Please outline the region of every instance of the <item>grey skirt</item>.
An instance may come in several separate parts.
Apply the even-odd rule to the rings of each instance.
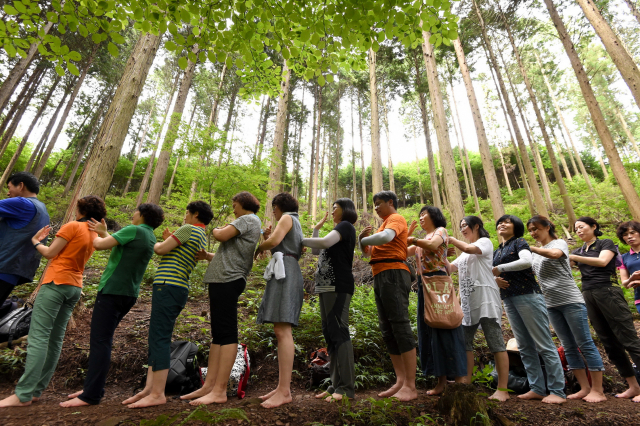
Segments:
[[[283,260],[285,264],[285,278],[278,280],[274,276],[267,282],[266,287],[256,320],[258,324],[269,323],[291,323],[294,327],[298,325],[304,295],[303,278],[298,262],[295,258],[286,255]]]

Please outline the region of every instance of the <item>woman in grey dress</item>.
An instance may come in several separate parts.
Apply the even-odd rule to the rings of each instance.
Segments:
[[[303,234],[298,217],[298,202],[290,193],[280,193],[274,197],[272,202],[274,217],[278,223],[272,234],[269,226],[264,232],[265,241],[256,249],[255,257],[267,250],[271,250],[272,258],[265,274],[267,281],[266,287],[257,318],[258,324],[273,323],[278,345],[279,381],[277,388],[273,391],[260,397],[264,402],[260,405],[266,408],[274,408],[292,401],[290,386],[295,350],[292,334],[292,326],[297,326],[303,301],[303,278],[298,262],[302,249]]]

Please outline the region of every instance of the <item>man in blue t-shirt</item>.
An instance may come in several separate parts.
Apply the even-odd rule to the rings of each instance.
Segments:
[[[8,198],[0,201],[0,305],[10,295],[16,285],[31,281],[39,264],[41,256],[33,246],[30,239],[43,227],[49,223],[49,216],[44,204],[37,199],[40,187],[38,179],[30,173],[24,172],[19,172],[9,177],[7,185],[8,189]]]

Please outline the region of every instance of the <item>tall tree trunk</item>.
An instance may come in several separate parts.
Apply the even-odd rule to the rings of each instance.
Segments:
[[[32,86],[39,80],[43,73],[44,68],[36,66],[32,74],[22,87],[21,91],[0,125],[0,133],[3,137],[1,144],[2,148],[5,148],[5,140],[4,135],[7,133],[6,130],[10,125],[15,122],[14,116],[25,102],[30,103],[30,97],[26,95],[30,93]]]
[[[326,149],[328,144],[327,139],[327,132],[325,128],[323,145],[322,152],[322,159],[320,168],[319,179],[320,186],[319,201],[319,209],[322,210],[323,206],[322,201],[323,197],[324,181],[324,169]]]
[[[26,72],[29,65],[34,58],[38,51],[37,49],[41,42],[40,40],[31,44],[26,56],[26,57],[20,59],[14,66],[5,80],[0,87],[0,113],[2,112],[8,103],[15,89]],[[53,22],[49,22],[41,29],[40,36],[45,37],[53,26]]]
[[[168,186],[166,196],[167,200],[169,200],[171,195],[171,191],[174,180],[179,163],[180,159],[180,157],[178,157],[175,164]]]
[[[541,61],[539,56],[536,51],[535,55],[541,70],[542,75],[551,96],[553,104],[557,112],[561,122],[568,137],[571,143],[572,148],[577,160],[580,167],[580,170],[590,190],[592,191],[594,190],[579,153],[574,143],[569,130],[554,93],[546,75]]]
[[[569,154],[570,159],[574,173],[575,178],[576,177],[580,175],[580,172],[575,160],[575,157],[576,153],[569,146],[567,142],[563,132],[561,128],[558,128],[560,134],[562,139],[563,143],[565,149]]]
[[[627,5],[638,22],[640,25],[640,13],[638,10],[638,9],[634,3],[633,0],[624,0]]]
[[[497,149],[500,157],[502,168],[504,175],[505,181],[509,195],[512,196],[513,194],[508,175],[505,165],[503,156],[501,151],[501,147],[500,146],[496,146]]]
[[[604,175],[605,179],[608,178],[609,174],[603,159],[600,153],[600,151],[597,145],[594,137],[590,134],[589,140],[590,140],[593,147],[596,152],[600,165]]]
[[[371,137],[372,159],[372,187],[373,195],[383,190],[382,164],[381,159],[380,133],[379,124],[378,99],[377,89],[376,66],[376,53],[371,49],[369,49],[369,76],[370,92],[371,114]]]
[[[97,52],[99,45],[95,43],[91,53],[91,54],[87,60],[78,79],[75,83],[74,87],[64,111],[53,135],[35,170],[34,175],[39,178],[54,147],[56,142],[64,127],[67,118],[74,104],[75,99],[79,92],[84,80]]]
[[[24,171],[28,172],[32,170],[32,167],[35,161],[39,156],[43,149],[57,119],[58,115],[65,103],[66,98],[69,94],[69,90],[65,90],[62,98],[59,103],[44,132],[40,140],[34,149],[28,161]]]
[[[417,173],[418,179],[418,183],[420,200],[420,204],[424,206],[424,200],[422,184],[421,179],[421,175],[419,159],[418,153],[417,138],[415,122],[413,120],[411,121],[412,127],[412,137],[414,141],[414,145],[416,160]]]
[[[496,220],[504,214],[504,206],[502,200],[494,165],[479,106],[473,86],[470,74],[460,39],[453,40],[453,42],[461,72],[462,74],[475,126],[485,179],[492,207],[493,215]],[[510,196],[512,192],[509,187]]]
[[[551,0],[544,0],[546,6],[549,12],[570,60],[592,119],[607,155],[611,169],[626,200],[629,208],[634,220],[640,220],[640,197],[636,191],[627,173],[621,160],[612,137],[607,126],[603,115],[588,78],[564,24]]]
[[[77,157],[82,145],[80,140],[85,136],[82,133],[87,120],[91,117],[92,119],[92,124],[95,113],[92,109],[87,115],[86,113],[84,120],[78,128],[80,130],[76,133],[65,151],[69,151],[74,142],[76,146],[74,150],[69,159],[65,159],[66,164],[60,177],[59,182],[61,185],[64,181],[64,179],[73,159]],[[105,103],[110,95],[108,96],[104,96],[101,104]],[[64,154],[59,158],[64,159]]]
[[[266,136],[266,133],[269,116],[271,97],[268,97],[263,120],[262,125],[262,132],[261,132],[259,145],[256,163],[260,163],[262,159],[262,153],[264,148],[264,144]]]
[[[63,197],[66,197],[70,190],[72,186],[76,176],[79,167],[96,130],[102,116],[104,107],[107,105],[108,101],[106,100],[100,107],[94,117],[93,123],[89,133],[82,147],[78,153],[74,166],[65,186]],[[111,97],[110,94],[107,99]]]
[[[161,137],[164,126],[168,117],[175,93],[178,87],[178,83],[181,73],[179,70],[176,74],[171,90],[168,101],[159,130],[158,134],[150,155],[148,164],[142,181],[140,185],[136,202],[137,205],[141,204],[148,186],[150,177],[155,164],[155,160]]]
[[[226,63],[225,63],[221,72],[219,85],[218,86],[218,90],[214,99],[208,123],[209,128],[215,122],[217,126],[217,116],[219,101],[221,94],[223,84],[226,76],[227,68]]]
[[[366,172],[364,160],[364,142],[363,133],[362,114],[362,110],[360,92],[358,92],[358,103],[359,125],[359,130],[361,150],[360,152],[361,162],[361,175],[362,197],[362,202],[363,214],[367,214],[367,201],[366,178]]]
[[[133,163],[131,171],[122,194],[122,197],[125,197],[128,192],[130,188],[131,182],[142,150],[144,145],[150,124],[150,120],[154,110],[154,107],[148,113],[144,128]]]
[[[554,140],[555,147],[560,157],[561,163],[563,167],[566,177],[569,181],[573,181],[573,179],[567,164],[565,157],[565,152],[562,148],[558,142],[558,141],[553,124],[550,128],[552,136]]]
[[[315,220],[317,213],[317,201],[319,185],[318,184],[318,173],[320,146],[321,121],[322,115],[322,87],[317,87],[317,109],[318,113],[317,128],[313,130],[316,132],[315,140],[316,144],[314,163],[314,170],[312,187],[311,208],[311,217]]]
[[[430,179],[433,202],[434,206],[441,208],[443,207],[440,197],[440,192],[438,183],[437,172],[435,164],[429,128],[429,122],[425,95],[423,92],[419,92],[420,107],[427,154],[429,167]],[[416,74],[416,83],[418,87],[422,84],[418,55],[414,55],[414,62]]]
[[[60,81],[59,77],[54,80],[41,105],[16,150],[0,179],[0,188],[4,188],[7,179],[10,175],[27,143],[31,133],[35,127],[38,121],[48,106],[51,98]]]
[[[282,154],[285,132],[287,123],[286,122],[290,92],[290,83],[291,71],[285,63],[282,71],[283,75],[280,84],[280,93],[278,101],[278,109],[276,119],[276,125],[273,142],[273,146],[271,154],[269,178],[267,192],[267,199],[265,205],[265,226],[273,225],[272,215],[273,215],[272,199],[277,195],[278,188],[282,179]]]
[[[634,60],[625,48],[621,41],[603,17],[593,0],[577,0],[585,15],[592,25],[605,47],[611,59],[618,69],[629,88],[638,106],[640,107],[640,70]]]
[[[315,193],[313,193],[313,183],[316,164],[315,160],[317,147],[316,138],[316,122],[318,90],[317,86],[314,86],[313,116],[311,133],[312,133],[311,149],[310,162],[310,171],[308,184],[307,199],[307,209],[309,214],[311,213],[312,205],[312,198],[315,197]]]
[[[640,151],[633,135],[630,131],[628,127],[625,119],[618,108],[616,107],[615,111],[618,118],[630,142],[631,142],[634,149],[640,160]]]
[[[352,199],[354,203],[357,212],[358,207],[357,186],[356,177],[355,154],[354,124],[354,112],[353,91],[351,94],[351,130],[352,148],[351,152],[352,156]]]
[[[86,195],[91,194],[104,197],[111,183],[129,127],[150,68],[156,55],[162,37],[147,33],[140,36],[128,60],[113,99],[106,114],[95,140],[93,148],[80,177],[65,217],[68,221],[75,211],[77,200]]]
[[[439,151],[443,172],[446,192],[454,231],[453,232],[456,237],[462,237],[459,230],[459,225],[464,216],[464,211],[459,182],[456,174],[455,163],[449,139],[445,110],[438,76],[438,72],[432,46],[429,41],[431,34],[423,30],[423,57],[427,74],[431,103],[433,109],[434,121],[439,147]]]
[[[393,171],[393,167],[391,145],[391,140],[389,128],[388,107],[388,101],[386,97],[386,92],[384,89],[384,84],[382,84],[383,89],[381,91],[381,102],[383,110],[383,123],[385,130],[386,141],[388,154],[388,168],[389,186],[391,191],[395,193],[396,191],[395,187],[395,183]]]
[[[42,74],[41,72],[40,76],[29,89],[24,98],[20,100],[18,109],[11,123],[2,136],[0,154],[0,158],[3,156],[6,149],[9,145],[22,118],[29,106],[32,99],[35,95],[41,81]],[[18,103],[17,99],[16,103]]]
[[[498,82],[500,90],[503,94],[503,99],[508,115],[511,120],[518,146],[521,152],[522,160],[531,189],[535,206],[538,213],[548,217],[549,215],[532,166],[531,161],[518,126],[515,114],[513,108],[509,99],[507,90],[499,68],[498,62],[494,54],[484,21],[476,0],[473,1],[482,31],[484,42],[489,54],[489,59],[495,73]]]
[[[460,129],[460,135],[462,146],[462,157],[461,157],[463,169],[467,168],[467,174],[469,179],[471,194],[472,194],[477,214],[481,217],[481,212],[472,170],[463,134],[459,114],[458,116],[457,104],[455,99],[455,95],[452,83],[450,79],[451,97],[451,102],[453,106],[453,110],[456,118],[454,121],[454,129],[455,127],[455,122],[457,119],[457,123]]]
[[[255,163],[257,157],[257,153],[260,140],[261,131],[262,125],[262,120],[265,108],[264,97],[261,97],[261,107],[259,117],[258,128],[256,136],[256,142],[254,148],[253,157],[252,161]]]
[[[227,117],[224,127],[224,134],[222,138],[222,145],[220,149],[220,153],[218,163],[218,168],[221,165],[226,145],[226,142],[228,138],[228,134],[231,127],[231,123],[233,116],[236,100],[238,92],[237,88],[232,90]]]
[[[456,121],[453,115],[453,106],[451,106],[452,120],[453,128],[459,152],[461,163],[461,167],[465,184],[466,196],[467,201],[471,195],[471,191],[468,178],[468,173],[465,162],[464,154],[462,148],[462,144],[460,138]]]

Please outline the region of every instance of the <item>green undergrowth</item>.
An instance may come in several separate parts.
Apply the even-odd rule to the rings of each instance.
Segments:
[[[182,426],[193,422],[197,422],[207,424],[218,424],[224,422],[227,424],[232,421],[249,421],[245,411],[239,408],[228,408],[212,411],[202,404],[193,410],[186,410],[172,416],[163,414],[153,419],[144,419],[137,423],[129,421],[124,423],[124,425],[155,426]]]

